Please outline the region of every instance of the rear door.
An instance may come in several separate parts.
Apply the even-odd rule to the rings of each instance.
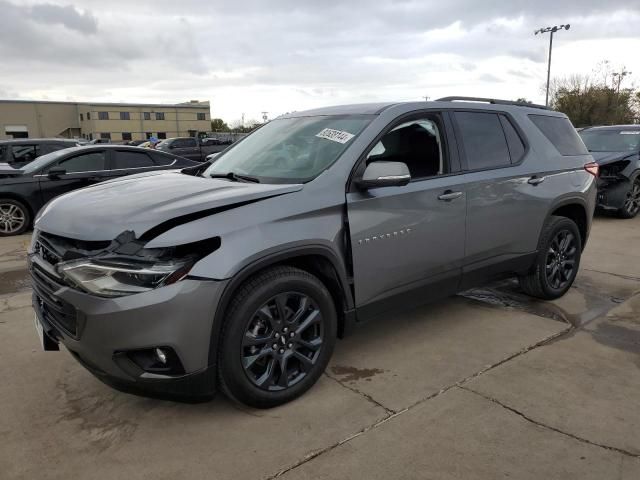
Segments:
[[[520,268],[520,264],[526,265],[537,244],[541,221],[547,213],[550,204],[544,196],[538,197],[544,187],[536,181],[539,176],[544,183],[543,173],[536,170],[539,165],[534,154],[529,148],[515,122],[509,115],[503,112],[471,110],[467,111],[460,110],[453,113],[457,139],[460,150],[467,195],[465,265],[463,271],[463,287],[468,287],[507,270]]]
[[[104,150],[93,150],[81,153],[66,157],[55,164],[50,166],[37,176],[39,180],[42,199],[44,203],[64,193],[94,184],[109,178],[109,173],[107,161],[107,152]],[[48,172],[54,168],[64,169],[64,173],[56,176],[50,176]]]
[[[438,112],[425,112],[394,122],[357,167],[361,173],[366,164],[376,161],[400,161],[406,163],[413,178],[407,186],[374,188],[364,191],[353,188],[347,195],[348,219],[352,252],[356,304],[361,315],[374,315],[393,308],[397,301],[404,306],[421,303],[454,292],[458,286],[464,254],[466,195],[458,175],[459,167],[456,148],[449,141],[452,135],[448,117]]]

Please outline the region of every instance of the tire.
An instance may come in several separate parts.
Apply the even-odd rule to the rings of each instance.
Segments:
[[[24,233],[30,226],[31,222],[31,215],[29,210],[22,202],[12,199],[0,199],[0,237],[13,236]]]
[[[575,222],[567,217],[552,216],[543,227],[538,245],[538,251],[534,265],[528,274],[519,277],[520,287],[529,295],[540,299],[551,300],[561,297],[568,291],[576,277],[579,267],[582,248],[582,242],[579,230]],[[566,249],[564,249],[563,239],[567,240]]]
[[[337,333],[337,315],[331,294],[320,280],[306,271],[287,266],[278,266],[266,270],[252,277],[239,287],[227,311],[219,345],[218,374],[222,391],[232,400],[256,408],[271,408],[288,402],[302,395],[316,382],[327,366],[335,344]]]
[[[617,214],[620,218],[627,219],[634,218],[640,211],[640,175],[636,175],[631,181],[629,191],[626,196],[623,207],[618,210]]]

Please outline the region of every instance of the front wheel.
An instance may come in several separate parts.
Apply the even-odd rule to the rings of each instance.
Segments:
[[[640,174],[631,183],[630,188],[627,194],[622,207],[618,211],[618,215],[622,218],[628,219],[633,218],[640,212]]]
[[[544,226],[539,240],[537,257],[534,265],[529,273],[519,278],[521,288],[528,294],[535,297],[547,300],[559,298],[567,292],[573,283],[578,271],[582,248],[582,242],[579,230],[575,222],[569,218],[553,216]]]
[[[326,368],[334,347],[337,331],[337,315],[331,294],[319,279],[305,271],[293,267],[282,266],[269,269],[250,279],[241,286],[232,301],[226,316],[220,345],[219,362],[219,376],[222,389],[228,396],[237,401],[256,408],[270,408],[290,401],[301,395],[315,383]]]

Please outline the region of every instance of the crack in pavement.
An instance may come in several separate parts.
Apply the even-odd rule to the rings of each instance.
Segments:
[[[339,384],[341,386],[357,394],[362,396],[371,403],[385,410],[388,415],[392,415],[398,412],[392,409],[387,407],[373,398],[372,396],[366,393],[361,391],[354,387],[348,385],[324,371],[325,376]]]
[[[466,386],[460,385],[458,388],[474,394],[499,406],[519,416],[525,420],[535,425],[566,436],[583,443],[602,448],[608,450],[617,452],[623,455],[635,458],[640,458],[640,455],[620,448],[595,442],[590,440],[562,430],[535,420],[518,410],[505,404],[498,400],[476,391]]]
[[[640,281],[640,277],[629,275],[615,273],[592,269],[582,267],[581,270],[593,272],[603,274],[610,275],[616,277],[625,279],[630,280]]]
[[[423,398],[403,409],[395,412],[381,404],[369,395],[349,386],[345,385],[325,372],[325,375],[338,383],[342,386],[362,396],[372,403],[383,408],[388,415],[384,418],[376,422],[365,427],[351,435],[322,449],[310,453],[297,462],[285,468],[270,476],[265,478],[265,480],[272,480],[283,475],[336,448],[376,428],[401,415],[410,411],[419,405],[437,397],[456,387],[464,388],[462,386],[469,381],[511,360],[556,340],[560,337],[572,333],[575,329],[568,325],[568,328],[547,337],[531,345],[526,347],[494,364],[489,365],[484,368],[465,378],[447,386],[434,393]]]

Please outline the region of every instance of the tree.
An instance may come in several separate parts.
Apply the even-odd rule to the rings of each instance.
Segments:
[[[211,130],[215,132],[228,132],[231,130],[230,129],[226,122],[219,118],[216,118],[211,120]]]
[[[568,77],[554,79],[550,87],[551,104],[553,108],[566,114],[577,127],[583,126],[634,123],[640,119],[640,92],[628,87],[623,88],[622,84],[629,73],[624,67],[618,72],[613,72],[608,61],[599,64],[598,68],[588,75],[572,75]]]

